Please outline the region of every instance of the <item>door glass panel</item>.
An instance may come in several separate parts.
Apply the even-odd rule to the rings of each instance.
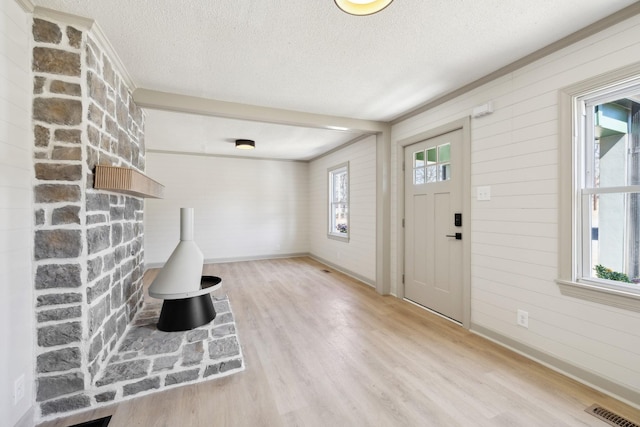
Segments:
[[[450,179],[451,175],[451,165],[449,163],[445,164],[439,165],[439,173],[438,180],[441,181],[445,181]]]
[[[437,181],[437,166],[433,165],[435,166],[429,166],[425,169],[427,169],[427,181],[428,183],[432,183]]]
[[[429,148],[423,151],[418,151],[413,153],[413,179],[414,185],[419,185],[427,183],[433,183],[441,181],[446,181],[451,179],[451,145],[448,143],[435,147]]]
[[[449,162],[450,160],[450,144],[448,143],[438,147],[438,162],[442,163]]]
[[[435,146],[434,148],[427,149],[427,164],[433,164],[437,162],[437,154]]]

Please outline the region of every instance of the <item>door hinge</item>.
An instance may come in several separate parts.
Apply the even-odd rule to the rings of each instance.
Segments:
[[[402,222],[402,228],[406,227],[405,226],[405,220],[403,217]]]
[[[402,170],[404,173],[405,169],[405,163],[403,160],[402,165]]]
[[[406,283],[405,282],[405,276],[406,275],[402,274],[402,284]]]

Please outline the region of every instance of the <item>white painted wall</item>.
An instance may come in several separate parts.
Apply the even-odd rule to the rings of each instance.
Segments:
[[[310,220],[309,219],[310,249],[311,254],[336,266],[358,278],[375,285],[376,216],[376,136],[370,136],[363,140],[311,162],[309,166]],[[327,238],[328,224],[328,169],[347,161],[349,162],[350,184],[350,238],[348,243]]]
[[[33,222],[32,199],[32,169],[31,94],[30,47],[31,16],[27,14],[13,1],[1,1],[0,6],[0,234],[0,284],[2,291],[0,302],[0,410],[3,425],[13,426],[26,414],[33,404],[34,363],[33,323],[34,312],[32,296],[33,278],[32,266]],[[20,375],[24,375],[25,397],[15,405],[13,397],[14,383]]]
[[[146,160],[146,174],[165,186],[165,199],[145,199],[145,263],[151,266],[165,262],[179,241],[179,211],[181,207],[193,207],[195,211],[195,240],[204,254],[205,260],[248,259],[309,252],[308,197],[308,167],[307,163],[270,160],[260,160],[191,155],[176,155],[148,152]]]
[[[310,163],[189,155],[178,155],[148,152],[146,162],[146,174],[166,186],[164,199],[145,199],[145,261],[148,266],[156,266],[165,262],[170,255],[179,239],[179,208],[184,207],[195,207],[195,240],[203,252],[205,260],[222,261],[310,253],[369,283],[375,283],[375,226],[376,168],[375,136],[370,137]],[[346,161],[350,162],[351,188],[351,235],[348,243],[327,239],[327,168]]]
[[[395,125],[392,130],[392,291],[398,289],[398,276],[401,270],[397,221],[402,197],[397,190],[399,173],[397,141],[469,115],[474,107],[493,100],[495,113],[471,121],[472,147],[472,195],[477,186],[491,186],[491,201],[471,201],[472,257],[471,264],[472,298],[472,323],[614,382],[640,393],[640,313],[563,296],[554,281],[558,275],[558,148],[572,141],[559,141],[558,102],[560,88],[633,63],[640,58],[640,17],[636,16],[628,20],[422,114]],[[529,330],[516,326],[516,309],[529,311]]]

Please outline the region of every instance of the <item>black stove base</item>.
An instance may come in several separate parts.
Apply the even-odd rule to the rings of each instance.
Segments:
[[[71,426],[69,427],[107,427],[111,419],[111,415],[106,417],[102,418],[86,422],[85,422]]]
[[[210,322],[215,318],[216,314],[210,294],[207,294],[184,299],[164,300],[161,312],[157,326],[159,330],[167,332],[173,332],[190,330],[206,324]]]

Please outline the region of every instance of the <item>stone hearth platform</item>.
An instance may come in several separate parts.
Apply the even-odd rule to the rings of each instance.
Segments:
[[[93,396],[97,404],[106,403],[160,391],[172,387],[195,383],[220,377],[244,370],[244,362],[228,297],[213,297],[213,304],[216,311],[216,318],[208,324],[189,331],[177,332],[165,332],[158,330],[156,326],[161,310],[162,302],[146,302],[102,372],[97,375],[93,390]]]

